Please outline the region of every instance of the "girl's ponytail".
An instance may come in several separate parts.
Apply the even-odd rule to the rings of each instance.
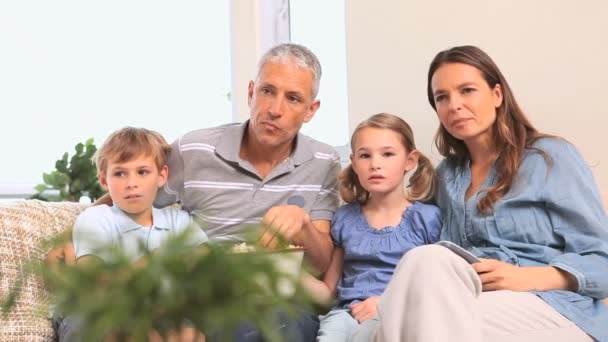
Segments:
[[[340,184],[339,189],[340,195],[344,202],[348,203],[352,203],[356,201],[362,204],[366,203],[370,196],[369,192],[364,189],[361,185],[357,176],[352,167],[352,164],[351,164],[339,173],[339,180]]]
[[[409,200],[427,202],[433,199],[435,188],[435,175],[434,168],[430,160],[419,151],[419,158],[416,170],[409,179],[408,186],[407,185],[408,190],[407,194]]]

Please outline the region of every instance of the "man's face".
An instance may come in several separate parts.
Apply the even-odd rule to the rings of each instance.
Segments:
[[[320,101],[312,99],[313,75],[311,71],[297,66],[294,62],[286,63],[267,63],[261,69],[256,82],[250,81],[248,91],[248,102],[250,109],[250,118],[249,129],[250,139],[255,139],[257,143],[266,147],[273,147],[278,148],[290,146],[301,127],[303,123],[310,121],[320,105]]]

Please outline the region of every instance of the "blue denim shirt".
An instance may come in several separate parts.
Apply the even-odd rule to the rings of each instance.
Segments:
[[[338,306],[341,307],[361,301],[373,296],[378,296],[382,294],[392,276],[396,266],[403,255],[414,247],[438,241],[441,229],[441,220],[439,208],[433,205],[416,202],[405,210],[399,225],[395,227],[389,226],[379,229],[370,227],[358,203],[347,204],[337,210],[332,221],[331,233],[335,244],[344,249],[343,272],[337,287]]]
[[[444,160],[437,169],[438,183],[437,201],[443,216],[442,239],[453,241],[481,257],[497,259],[519,266],[553,266],[574,275],[578,283],[578,292],[564,291],[534,292],[541,298],[591,336],[600,341],[608,341],[608,306],[598,300],[608,296],[608,219],[601,202],[597,186],[589,168],[574,146],[563,140],[555,138],[543,138],[535,143],[534,147],[541,149],[553,159],[549,163],[541,154],[533,150],[526,151],[517,175],[509,192],[495,203],[493,215],[484,216],[475,207],[483,192],[479,192],[465,201],[465,193],[472,179],[468,161],[461,163],[448,159]],[[496,182],[496,171],[493,167],[481,189],[487,188]]]

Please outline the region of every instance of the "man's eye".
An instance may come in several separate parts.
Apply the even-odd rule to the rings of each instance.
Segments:
[[[300,98],[296,96],[290,96],[289,95],[288,100],[293,103],[298,103],[300,102]]]
[[[272,91],[268,88],[264,87],[263,86],[260,90],[261,93],[267,95],[265,94],[270,94],[271,92]]]

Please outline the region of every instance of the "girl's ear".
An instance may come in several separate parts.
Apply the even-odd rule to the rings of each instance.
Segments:
[[[420,155],[420,152],[415,149],[408,153],[406,160],[406,163],[405,172],[408,172],[416,167],[418,163]]]

